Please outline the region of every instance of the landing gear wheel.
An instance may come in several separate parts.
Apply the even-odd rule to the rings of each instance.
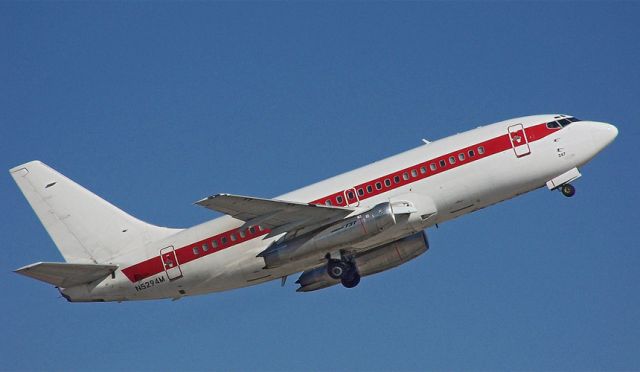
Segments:
[[[355,268],[351,268],[350,272],[347,273],[341,280],[342,285],[346,288],[352,288],[356,287],[359,283],[361,278],[359,274]]]
[[[343,261],[337,260],[330,260],[327,265],[327,271],[329,276],[334,279],[341,279],[349,269],[349,265]]]
[[[574,196],[576,191],[574,186],[570,184],[565,184],[561,186],[560,190],[564,196],[569,197],[570,197]]]

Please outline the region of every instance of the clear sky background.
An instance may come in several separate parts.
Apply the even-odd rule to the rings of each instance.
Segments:
[[[92,304],[68,304],[51,286],[11,273],[14,269],[33,262],[63,260],[7,172],[0,178],[2,258],[0,262],[1,314],[0,369],[125,370],[397,370],[486,369],[640,370],[640,253],[638,245],[638,150],[640,110],[640,2],[517,2],[303,3],[1,2],[0,7],[0,163],[4,169],[38,158],[135,216],[159,225],[186,227],[216,216],[192,202],[219,191],[269,198],[419,145],[421,138],[435,139],[508,118],[539,113],[565,113],[615,124],[621,132],[616,141],[584,168],[573,199],[542,189],[428,230],[432,250],[402,267],[363,280],[356,289],[333,288],[306,294],[295,293],[294,278],[283,288],[276,282],[234,291],[172,301]]]

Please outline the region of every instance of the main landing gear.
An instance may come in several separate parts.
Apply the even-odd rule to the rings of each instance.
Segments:
[[[565,196],[567,197],[571,197],[575,195],[576,190],[574,186],[568,183],[563,185],[560,188],[561,193]]]
[[[360,281],[360,276],[355,265],[351,260],[339,259],[333,259],[328,256],[327,271],[329,276],[334,279],[340,279],[343,286],[347,288],[352,288],[358,285]]]

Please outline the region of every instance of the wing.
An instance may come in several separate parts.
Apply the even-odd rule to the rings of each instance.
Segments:
[[[103,278],[113,273],[118,267],[117,265],[84,264],[49,262],[38,262],[16,270],[14,272],[64,288],[87,283]]]
[[[350,208],[320,205],[278,200],[226,194],[216,194],[195,203],[201,206],[226,214],[245,222],[242,228],[258,225],[265,227],[271,230],[268,237],[275,236],[286,232],[285,240],[293,238],[344,218],[355,210]]]

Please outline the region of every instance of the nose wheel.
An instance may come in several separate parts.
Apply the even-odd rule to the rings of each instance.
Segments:
[[[343,260],[333,259],[329,259],[327,265],[327,272],[330,277],[334,279],[339,279],[344,287],[348,288],[352,288],[358,285],[360,281],[360,276],[355,265],[351,262]]]
[[[561,193],[565,196],[567,197],[571,197],[575,195],[576,190],[574,186],[570,184],[565,184],[560,187],[560,189]]]

